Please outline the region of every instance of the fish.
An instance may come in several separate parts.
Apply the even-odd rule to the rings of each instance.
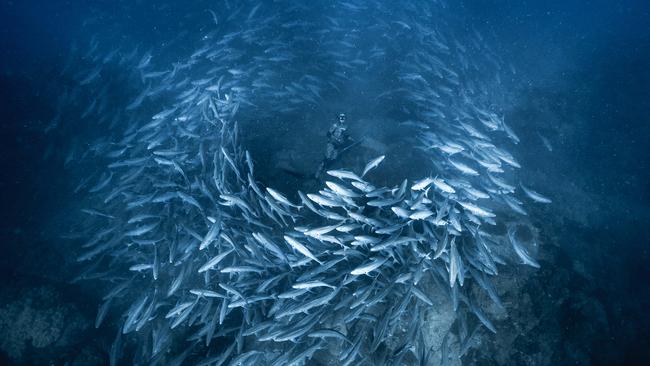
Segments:
[[[538,135],[540,138],[540,139],[547,150],[548,152],[552,152],[553,150],[553,148],[550,142],[546,137],[541,134],[538,133]]]
[[[526,195],[534,201],[536,202],[543,203],[552,203],[552,201],[548,198],[544,196],[537,192],[527,188],[521,184],[520,185],[521,189],[523,190]]]
[[[441,179],[436,178],[432,180],[432,182],[436,188],[445,193],[453,194],[456,193],[455,189],[451,186]]]
[[[226,296],[217,292],[205,289],[193,289],[188,291],[190,292],[190,293],[199,297],[214,298],[223,298]]]
[[[284,234],[284,238],[287,243],[293,248],[306,257],[322,265],[323,263],[308,249],[301,243],[299,241],[292,237]]]
[[[199,246],[199,250],[203,250],[209,246],[219,235],[221,228],[221,222],[215,222],[210,228],[204,237]]]
[[[234,249],[230,249],[228,250],[223,252],[217,255],[211,259],[199,268],[197,272],[202,273],[214,268],[216,266],[220,263],[223,259],[234,251]]]
[[[375,168],[380,165],[383,160],[385,159],[385,155],[381,155],[381,156],[375,158],[368,162],[365,166],[361,175],[361,179],[362,178],[371,170]]]
[[[420,191],[426,189],[430,184],[434,182],[434,179],[430,177],[427,177],[415,182],[411,188],[412,190],[416,191]]]
[[[150,232],[159,225],[158,224],[157,222],[151,224],[139,226],[133,229],[129,230],[124,233],[124,235],[128,237],[135,236],[141,236]]]
[[[466,202],[458,201],[458,204],[473,214],[480,217],[485,217],[489,218],[491,217],[495,217],[497,216],[493,213],[474,204],[469,202]]]
[[[461,162],[452,160],[450,160],[452,159],[448,160],[450,164],[461,172],[461,173],[472,176],[477,176],[480,174],[476,170]]]
[[[280,248],[263,234],[258,232],[251,235],[260,243],[278,258],[282,260],[286,263],[288,263],[288,260],[286,256]]]
[[[449,262],[449,278],[450,286],[453,288],[456,282],[459,277],[460,265],[459,260],[459,256],[455,242],[455,237],[450,241]]]
[[[321,281],[313,280],[315,281],[310,281],[306,282],[296,283],[292,285],[292,288],[297,289],[310,289],[320,287],[328,287],[334,289],[337,287],[328,284]]]
[[[329,170],[325,172],[329,175],[343,180],[346,179],[359,182],[363,182],[362,178],[350,171],[342,169],[338,169],[340,170]]]
[[[392,208],[391,206],[391,211],[400,218],[411,218],[411,214],[412,215],[409,210],[403,208],[398,206],[393,206]]]
[[[346,336],[339,332],[333,329],[318,329],[313,331],[311,331],[308,335],[307,333],[307,337],[314,338],[318,338],[322,339],[327,338],[334,338],[339,339],[349,344],[353,343],[346,337]]]
[[[349,198],[353,198],[360,197],[361,195],[341,185],[334,182],[326,181],[325,183],[336,195]]]
[[[111,219],[115,219],[115,216],[104,213],[94,209],[81,209],[81,211],[89,215],[93,216],[97,216],[106,218]]]
[[[108,185],[113,177],[113,173],[111,172],[109,173],[104,175],[96,185],[89,189],[89,193],[94,193],[99,191],[108,186]]]
[[[266,190],[275,200],[287,206],[298,208],[301,207],[292,203],[283,195],[275,190],[268,187],[267,186]]]
[[[340,207],[344,206],[344,203],[339,201],[335,200],[316,194],[307,194],[307,198],[308,198],[315,203],[325,207]]]
[[[173,308],[169,310],[165,316],[166,319],[174,317],[178,315],[191,306],[196,303],[193,301],[189,301],[187,302],[181,303],[177,305]]]
[[[354,276],[365,275],[377,269],[383,265],[387,260],[386,258],[377,257],[372,259],[368,262],[352,270],[350,274]]]
[[[535,259],[531,257],[527,251],[522,245],[516,238],[516,233],[513,227],[508,230],[508,237],[516,254],[522,260],[524,264],[531,266],[535,268],[540,268],[539,263]]]
[[[430,306],[433,306],[433,301],[423,292],[416,286],[415,285],[411,287],[411,291],[415,296],[426,304]]]
[[[431,210],[425,209],[423,209],[410,214],[409,218],[413,220],[423,220],[433,215],[434,214]]]

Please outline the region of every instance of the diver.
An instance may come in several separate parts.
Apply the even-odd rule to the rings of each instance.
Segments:
[[[315,177],[316,179],[320,179],[324,171],[332,165],[342,153],[357,144],[352,139],[347,132],[346,116],[343,112],[338,115],[337,121],[332,125],[327,134],[328,140],[326,147],[325,158],[320,164],[316,172]]]

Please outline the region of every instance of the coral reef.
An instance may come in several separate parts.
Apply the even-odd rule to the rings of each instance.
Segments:
[[[23,363],[27,360],[38,359],[42,356],[46,359],[55,354],[56,350],[66,349],[82,341],[81,336],[90,326],[89,321],[82,316],[76,306],[63,301],[58,291],[48,286],[44,286],[22,290],[12,296],[5,297],[0,304],[0,349],[12,360],[17,363]]]

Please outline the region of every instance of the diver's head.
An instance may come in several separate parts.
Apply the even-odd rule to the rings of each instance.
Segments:
[[[346,120],[346,116],[345,113],[340,113],[338,116],[338,122],[341,124],[345,124]]]

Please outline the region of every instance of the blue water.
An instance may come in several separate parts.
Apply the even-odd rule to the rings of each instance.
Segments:
[[[453,29],[453,34],[468,34],[470,26],[480,33],[506,69],[517,70],[502,79],[494,98],[502,102],[501,111],[522,142],[508,148],[523,166],[519,173],[554,202],[529,208],[529,220],[540,233],[539,269],[505,269],[504,289],[520,277],[519,294],[503,291],[508,316],[497,319],[497,333],[481,332],[480,340],[462,359],[462,364],[548,364],[641,365],[650,362],[650,293],[648,264],[650,259],[649,117],[650,103],[650,7],[642,1],[554,1],[550,2],[466,1],[447,5],[444,12],[469,28]],[[91,66],[74,58],[72,48],[84,52],[93,37],[100,40],[102,55],[117,47],[127,53],[139,44],[139,55],[153,49],[159,63],[168,65],[188,57],[214,25],[206,8],[215,9],[220,19],[227,17],[225,4],[212,2],[172,3],[145,1],[134,2],[86,1],[10,1],[0,4],[0,208],[0,273],[3,283],[0,298],[0,354],[1,364],[106,364],[122,312],[116,310],[98,330],[92,325],[104,292],[98,282],[71,280],[86,268],[76,260],[83,240],[69,237],[85,226],[78,209],[86,197],[74,192],[79,182],[105,165],[106,161],[81,159],[82,152],[93,150],[88,142],[121,129],[89,124],[74,125],[68,120],[82,114],[86,103],[81,102],[54,133],[43,133],[57,111],[60,94],[79,83],[73,72]],[[376,136],[378,128],[388,132],[376,138],[385,142],[409,137],[403,130],[374,125],[371,116],[382,114],[383,120],[401,120],[406,113],[397,106],[378,105],[368,110],[372,97],[355,91],[393,88],[388,76],[415,42],[403,44],[383,61],[382,73],[361,74],[362,80],[342,91],[336,102],[290,113],[277,120],[247,116],[241,138],[260,164],[259,173],[270,186],[312,192],[316,184],[309,175],[280,173],[273,167],[286,145],[300,146],[288,163],[310,172],[325,148],[325,134],[333,117],[342,109],[350,115],[353,136]],[[28,343],[19,357],[6,339],[17,339],[7,315],[23,296],[36,296],[30,289],[50,288],[69,315],[74,310],[86,324],[65,334],[66,339],[40,346]],[[101,77],[125,89],[112,92],[107,109],[128,104],[143,86],[129,87],[129,65],[120,65]],[[402,160],[384,163],[391,171],[378,178],[384,184],[399,184],[401,175],[418,178],[420,161],[394,153]],[[331,10],[324,2],[313,2],[310,16],[317,20]],[[377,35],[373,30],[349,29],[370,43]],[[283,11],[282,5],[263,2],[262,15]],[[100,90],[93,84],[77,100],[91,100]],[[79,164],[63,162],[72,149]],[[133,351],[126,350],[123,365],[134,361]],[[251,24],[243,22],[230,28],[244,30]],[[363,13],[350,12],[349,17],[364,17]],[[348,20],[338,11],[330,16]],[[318,76],[327,81],[328,69]]]

